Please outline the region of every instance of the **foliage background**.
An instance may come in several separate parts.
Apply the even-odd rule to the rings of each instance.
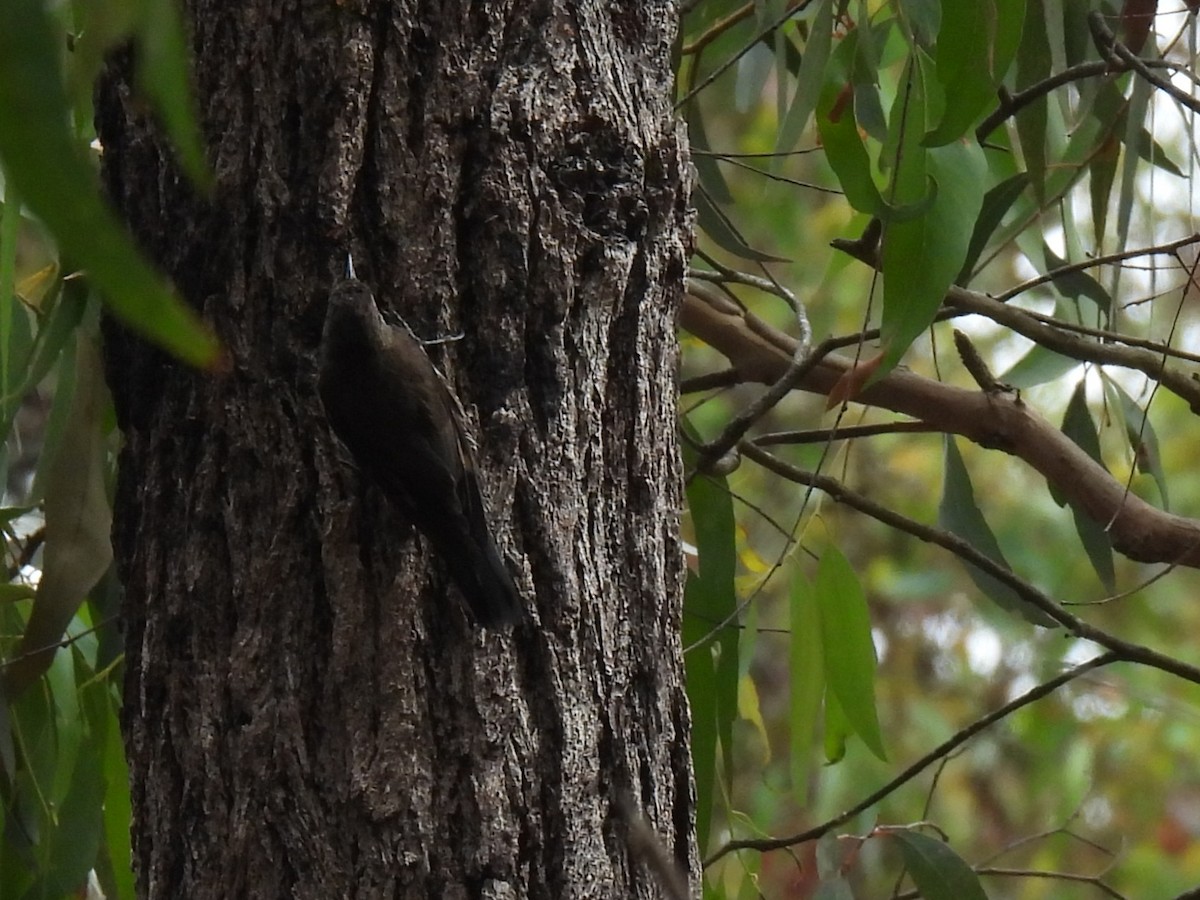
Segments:
[[[959,729],[1047,679],[1098,654],[1097,645],[1023,622],[991,605],[952,556],[743,462],[727,479],[736,515],[737,598],[756,597],[742,609],[733,762],[716,800],[709,850],[733,838],[798,834],[836,817]],[[992,897],[1174,896],[1200,883],[1196,685],[1146,668],[1124,663],[1096,670],[1006,719],[831,833],[841,838],[764,852],[745,850],[719,858],[707,871],[707,891],[714,896],[850,896],[886,896],[899,887],[900,853],[884,839],[858,843],[878,826],[933,821],[972,865],[1012,871],[982,879]],[[754,40],[781,5],[762,4],[734,25],[730,19],[746,6],[700,4],[686,20],[685,52],[680,94],[730,60],[738,60],[684,107],[712,150],[741,156],[718,164],[730,200],[723,204],[749,247],[788,260],[757,265],[714,228],[700,245],[719,264],[775,278],[801,298],[816,340],[878,324],[882,294],[872,272],[829,244],[860,235],[870,216],[849,207],[812,124],[791,148],[779,130],[803,92],[788,53],[813,46],[818,3],[802,3],[803,13],[778,36]],[[1194,234],[1195,113],[1172,100],[1146,98],[1145,127],[1158,143],[1149,154],[1128,154],[1118,118],[1086,148],[1067,148],[1066,135],[1081,133],[1101,93],[1094,81],[1049,94],[1067,132],[1045,137],[1046,172],[1073,172],[1063,196],[1023,197],[998,229],[970,287],[997,293],[1049,269],[1036,250],[1043,239],[1064,261],[1152,245]],[[1104,631],[1194,661],[1196,572],[1115,557],[1115,590],[1105,587],[1081,544],[1070,509],[1055,504],[1043,478],[1017,459],[958,440],[977,501],[1013,570]],[[888,763],[852,739],[842,760],[830,764],[819,740],[796,746],[794,692],[796,579],[831,543],[849,558],[868,601],[877,656],[876,699]],[[999,378],[1020,384],[1023,400],[1057,423],[1082,379],[1108,468],[1149,500],[1163,503],[1151,473],[1138,471],[1120,414],[1102,393],[1096,367],[1075,364],[1048,377],[1003,374],[1030,353],[1032,343],[981,317],[966,317],[922,333],[903,360],[914,371],[965,387],[976,386],[955,353],[950,327],[966,331]],[[804,468],[820,470],[916,522],[937,523],[945,463],[940,434],[897,433],[778,451]],[[1153,257],[1091,271],[1113,310],[1083,314],[1188,350],[1197,346],[1195,308],[1188,285],[1195,252],[1189,246],[1174,259]],[[1173,512],[1193,517],[1198,509],[1190,446],[1195,425],[1187,404],[1137,374],[1107,369],[1150,414]],[[915,43],[905,21],[946,12],[944,3],[835,4],[834,45],[868,21],[889,34],[874,81],[888,111]],[[1134,5],[1029,2],[1023,16],[1044,22],[1051,68],[1100,59],[1084,17],[1098,9],[1117,30],[1136,26]],[[755,433],[894,422],[896,415],[855,405],[827,411],[825,397],[792,393],[755,425]],[[1195,17],[1184,4],[1140,4],[1155,29],[1142,57],[1173,59],[1186,74],[1195,61]],[[746,385],[685,395],[691,424],[710,440],[763,389]],[[1012,123],[989,136],[987,188],[999,183],[1035,153]],[[739,286],[733,290],[755,315],[794,335],[795,319],[778,297]],[[686,336],[685,384],[729,365],[705,345]],[[1061,315],[1072,288],[1048,284],[1016,301],[1024,307]],[[1137,78],[1116,76],[1110,87],[1137,101]],[[701,166],[701,188],[718,197],[722,184]],[[1027,23],[1016,65],[1032,66]],[[1081,882],[1032,876],[1035,871],[1094,877]],[[807,865],[819,859],[824,889]],[[791,547],[774,522],[797,538]],[[771,572],[781,554],[791,561]]]

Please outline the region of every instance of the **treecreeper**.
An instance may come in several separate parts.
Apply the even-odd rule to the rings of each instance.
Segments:
[[[330,425],[359,468],[424,535],[443,562],[478,624],[492,629],[516,622],[522,615],[521,597],[498,551],[487,521],[473,450],[459,402],[417,338],[405,326],[395,327],[384,320],[367,285],[353,277],[352,267],[347,278],[336,284],[331,293],[324,324],[317,386]]]

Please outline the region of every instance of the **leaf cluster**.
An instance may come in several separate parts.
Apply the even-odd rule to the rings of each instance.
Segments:
[[[1116,802],[1133,803],[1094,747],[1086,687],[1070,687],[1100,664],[1137,663],[1116,717],[1142,705],[1152,669],[1176,679],[1160,702],[1200,676],[1169,633],[1192,615],[1177,605],[1156,621],[1144,604],[1185,596],[1200,560],[1200,524],[1179,503],[1187,484],[1164,462],[1200,407],[1188,334],[1196,239],[1179,198],[1195,153],[1189,122],[1200,103],[1177,84],[1196,77],[1187,39],[1197,10],[1134,2],[782,0],[741,3],[711,1],[691,5],[680,48],[678,105],[689,124],[696,161],[700,243],[683,309],[687,470],[699,576],[688,582],[688,653],[736,658],[690,686],[709,895],[754,895],[788,876],[813,896],[877,896],[889,873],[872,854],[843,854],[837,866],[815,865],[806,844],[850,824],[873,835],[881,815],[919,819],[944,796],[951,850],[895,857],[890,882],[906,869],[923,896],[960,896],[1012,878],[1032,886],[1052,877],[1118,896],[1111,852],[1089,838],[1054,844],[1083,803],[1110,846],[1124,835],[1108,828]],[[1021,755],[1008,730],[1021,716],[1050,717],[1052,693],[1061,717],[1055,746],[1085,752],[1096,781],[1061,794],[1070,809],[997,797],[958,773],[990,743]],[[930,706],[902,664],[931,666],[944,689],[974,680],[995,695],[931,709],[939,728],[913,731],[915,710]],[[948,812],[962,803],[1005,810],[1003,838],[1033,854],[1029,868],[995,868],[979,820]],[[1044,797],[1038,766],[1001,757],[992,772],[1028,797]],[[918,772],[938,772],[924,797],[901,791]],[[889,779],[889,760],[917,753],[920,767]],[[724,560],[720,585],[705,581],[706,553]],[[1057,860],[1094,872],[1049,872]],[[855,741],[880,759],[869,762],[854,751]],[[862,778],[887,790],[849,789]],[[971,648],[995,642],[1000,658]]]

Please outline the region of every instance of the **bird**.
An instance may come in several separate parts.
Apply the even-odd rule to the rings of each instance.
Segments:
[[[418,340],[406,325],[394,326],[385,321],[368,286],[354,276],[353,263],[348,262],[347,277],[336,282],[329,296],[320,349],[318,391],[331,429],[348,451],[358,467],[429,541],[461,593],[476,622],[484,628],[499,628],[516,623],[524,614],[520,594],[499,553],[488,522],[471,441],[459,401]]]

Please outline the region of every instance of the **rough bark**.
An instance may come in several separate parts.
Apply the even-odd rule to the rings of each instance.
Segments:
[[[124,723],[133,782],[134,844],[140,894],[150,897],[652,897],[663,889],[630,846],[631,813],[644,818],[683,871],[695,872],[686,703],[681,683],[675,320],[688,242],[686,153],[669,103],[675,14],[670,2],[235,3],[194,0],[188,6],[201,117],[217,182],[210,198],[196,197],[178,175],[162,136],[131,90],[130,60],[115,61],[97,97],[106,185],[137,236],[222,337],[231,364],[223,377],[187,371],[110,324],[106,331],[108,371],[124,436],[113,539],[124,585],[129,654]],[[441,566],[394,508],[352,471],[330,433],[315,392],[315,359],[327,293],[348,252],[384,307],[399,311],[418,334],[464,333],[433,352],[456,386],[472,421],[493,523],[529,610],[530,622],[507,634],[474,630]]]

